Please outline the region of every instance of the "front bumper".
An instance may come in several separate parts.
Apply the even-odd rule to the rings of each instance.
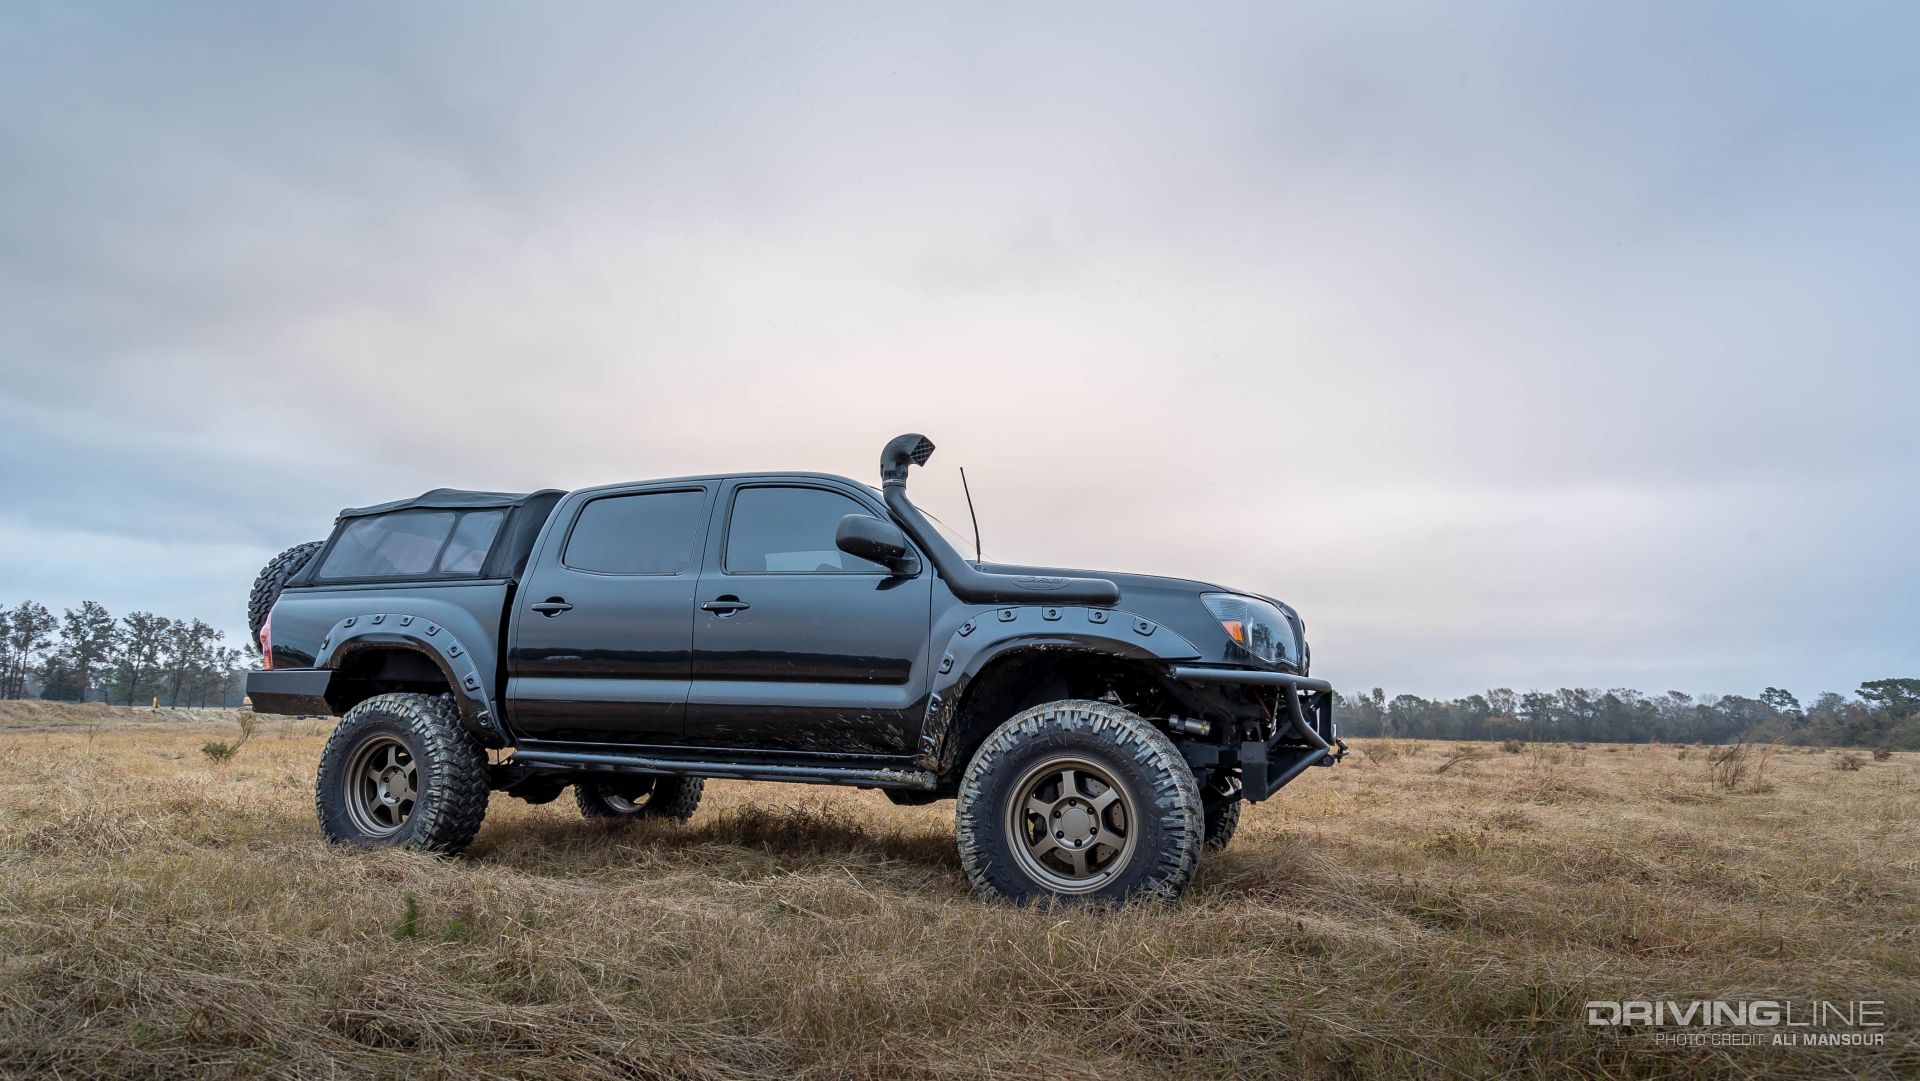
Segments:
[[[1273,736],[1264,740],[1240,740],[1237,756],[1242,773],[1242,789],[1247,801],[1264,800],[1311,766],[1332,766],[1347,755],[1347,747],[1339,738],[1333,716],[1334,690],[1329,682],[1284,672],[1180,665],[1172,668],[1171,676],[1187,682],[1282,688],[1286,718],[1275,718]]]
[[[293,668],[249,671],[246,682],[246,695],[255,713],[307,716],[332,714],[333,710],[325,695],[334,672],[328,669]]]

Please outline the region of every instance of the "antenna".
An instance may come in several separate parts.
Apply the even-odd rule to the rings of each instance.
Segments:
[[[976,545],[976,565],[983,562],[979,527],[964,468],[962,465],[960,472],[972,522]]]

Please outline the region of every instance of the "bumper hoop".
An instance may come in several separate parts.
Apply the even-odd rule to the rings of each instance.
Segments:
[[[1327,681],[1289,673],[1241,669],[1175,665],[1170,668],[1172,678],[1187,682],[1280,688],[1284,694],[1286,719],[1275,724],[1271,738],[1240,741],[1238,755],[1245,798],[1252,803],[1266,799],[1307,769],[1316,766],[1332,766],[1348,756],[1348,746],[1338,737],[1333,718],[1333,687]],[[1313,696],[1311,706],[1303,698]]]

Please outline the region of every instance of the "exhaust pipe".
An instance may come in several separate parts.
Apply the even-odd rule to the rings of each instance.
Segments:
[[[927,464],[935,445],[924,436],[913,432],[896,437],[884,447],[881,457],[882,495],[887,506],[904,529],[925,552],[952,593],[963,602],[981,604],[1028,604],[1044,602],[1109,606],[1118,603],[1120,588],[1109,579],[997,574],[985,573],[964,559],[908,500],[905,489],[910,466]]]

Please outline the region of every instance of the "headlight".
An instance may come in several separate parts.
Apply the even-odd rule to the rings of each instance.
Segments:
[[[1270,664],[1283,661],[1298,664],[1300,657],[1292,625],[1276,606],[1258,598],[1239,594],[1208,593],[1201,598],[1209,612],[1218,620],[1231,639],[1257,659]]]

